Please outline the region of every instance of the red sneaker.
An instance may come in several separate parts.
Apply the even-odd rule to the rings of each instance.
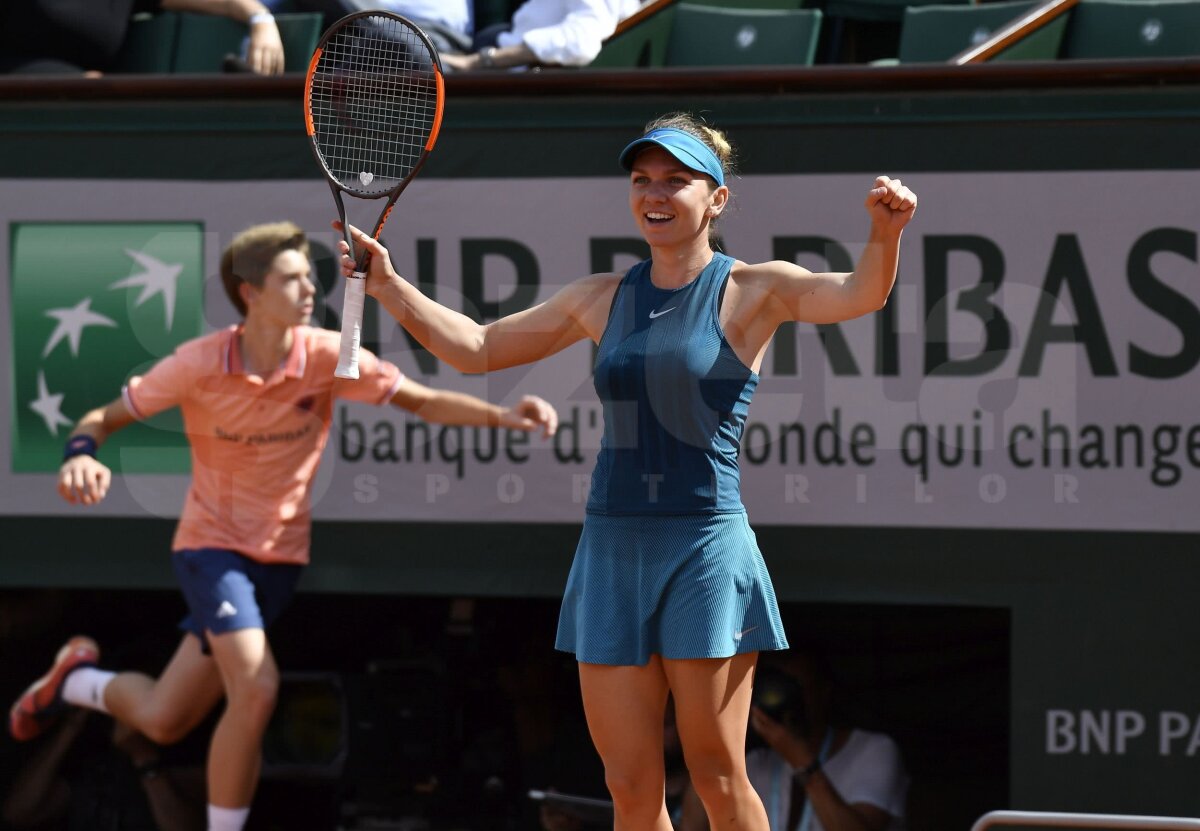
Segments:
[[[52,724],[65,708],[60,695],[61,688],[66,677],[75,669],[85,666],[95,666],[99,660],[99,647],[93,639],[85,636],[74,636],[58,652],[51,668],[28,688],[11,708],[9,728],[12,735],[17,741],[26,741],[36,737]]]

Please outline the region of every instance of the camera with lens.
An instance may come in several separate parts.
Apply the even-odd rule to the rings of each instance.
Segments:
[[[770,718],[781,723],[799,736],[807,736],[810,729],[806,711],[803,686],[799,680],[791,675],[770,667],[761,667],[756,674],[752,696],[752,704],[761,710]],[[754,731],[750,731],[751,737],[757,738]]]

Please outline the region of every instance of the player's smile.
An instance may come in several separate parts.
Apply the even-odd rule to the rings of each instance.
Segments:
[[[706,226],[706,215],[713,203],[712,181],[706,176],[686,167],[662,148],[651,147],[639,153],[634,163],[630,180],[630,207],[644,234],[665,242],[664,232],[693,234]]]

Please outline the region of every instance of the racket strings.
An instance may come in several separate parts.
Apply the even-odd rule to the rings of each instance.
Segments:
[[[423,37],[402,21],[383,16],[367,16],[354,19],[327,40],[314,72],[310,96],[310,109],[317,148],[328,169],[343,187],[366,196],[387,194],[409,176],[422,157],[437,118],[438,98],[435,59]]]

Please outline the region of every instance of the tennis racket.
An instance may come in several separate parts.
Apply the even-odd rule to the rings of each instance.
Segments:
[[[371,234],[377,239],[399,195],[419,171],[437,141],[443,113],[444,83],[440,60],[434,45],[423,31],[405,17],[382,11],[359,12],[342,18],[324,33],[314,52],[305,81],[305,124],[315,155],[328,180],[344,230],[344,237],[353,252],[343,193],[366,199],[387,199]],[[339,359],[335,375],[345,378],[358,378],[358,359],[369,252],[364,250],[356,261],[354,277],[346,281]]]

